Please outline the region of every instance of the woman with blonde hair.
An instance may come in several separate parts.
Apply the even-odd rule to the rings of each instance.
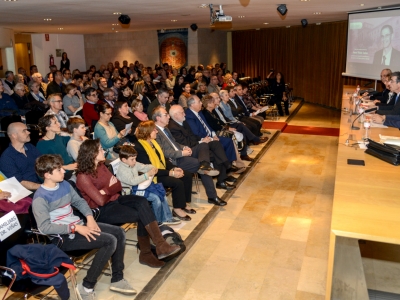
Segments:
[[[146,88],[145,84],[143,80],[135,83],[133,87],[133,94],[136,95],[136,98],[142,101],[143,107],[143,112],[147,113],[147,110],[151,102],[151,100],[146,96],[147,90],[147,86]]]

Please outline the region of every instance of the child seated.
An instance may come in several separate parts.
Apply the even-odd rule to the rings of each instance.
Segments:
[[[58,234],[63,238],[63,242],[60,248],[64,251],[98,249],[95,255],[92,263],[82,284],[79,284],[77,288],[80,294],[82,300],[92,300],[96,299],[95,294],[93,290],[98,278],[107,262],[111,257],[112,273],[110,290],[128,295],[136,294],[136,290],[132,288],[128,282],[123,278],[125,239],[125,232],[119,227],[102,223],[97,223],[92,216],[92,212],[85,200],[81,198],[67,181],[64,181],[64,176],[63,161],[60,155],[42,155],[36,160],[35,169],[37,173],[40,177],[44,178],[44,182],[34,194],[32,206],[33,211],[39,230],[45,234]],[[78,209],[86,218],[86,222],[73,214],[72,206]]]
[[[165,190],[157,185],[152,181],[154,176],[158,170],[150,164],[143,164],[136,161],[137,153],[133,146],[125,145],[121,147],[119,154],[120,162],[116,175],[116,176],[120,181],[124,191],[146,197],[148,201],[152,203],[152,208],[157,221],[167,225],[176,225],[182,222],[178,219],[173,217],[165,196]],[[139,172],[144,173],[139,176]]]

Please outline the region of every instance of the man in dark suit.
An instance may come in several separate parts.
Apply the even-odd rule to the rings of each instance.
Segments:
[[[167,90],[163,89],[159,89],[157,92],[157,98],[151,102],[147,109],[148,118],[151,120],[153,111],[156,107],[161,106],[166,109],[167,113],[168,112],[170,108],[170,104],[168,102],[169,93]]]
[[[11,91],[13,91],[14,87],[15,87],[14,78],[14,73],[11,71],[6,71],[5,74],[5,78],[4,82],[7,84]]]
[[[227,176],[227,169],[231,168],[231,163],[229,162],[221,143],[209,137],[205,137],[200,139],[194,135],[189,125],[185,119],[185,113],[183,107],[179,105],[175,105],[171,107],[169,114],[171,118],[169,122],[168,127],[176,141],[181,144],[193,148],[197,147],[201,144],[207,145],[211,160],[214,164],[217,170],[220,172],[217,178],[217,183],[216,187],[226,189],[227,186],[225,181],[236,182],[236,178],[232,176]]]
[[[205,118],[201,111],[202,104],[199,98],[195,95],[191,95],[187,102],[188,108],[185,112],[186,116],[186,120],[190,127],[194,135],[199,139],[209,137],[215,140],[220,141],[223,146],[226,155],[230,162],[237,160],[236,151],[232,139],[224,137],[217,137],[216,134],[207,123]]]
[[[390,82],[390,91],[393,92],[394,103],[393,105],[379,106],[377,111],[376,112],[377,114],[382,115],[400,115],[400,72],[393,72],[392,75]]]
[[[153,118],[152,118],[156,125],[156,128],[158,132],[156,140],[164,153],[165,157],[169,159],[172,163],[182,169],[192,173],[196,172],[203,173],[201,179],[205,188],[208,199],[208,202],[220,206],[225,206],[227,203],[218,197],[211,176],[219,175],[218,171],[209,168],[209,152],[207,144],[200,144],[192,149],[186,146],[177,143],[167,127],[169,122],[170,117],[165,108],[160,106],[154,109]],[[231,186],[230,190],[235,186]]]
[[[381,35],[380,37],[382,42],[383,48],[375,53],[373,63],[379,65],[386,66],[396,67],[400,65],[400,51],[392,47],[393,29],[391,25],[384,25],[381,30]]]

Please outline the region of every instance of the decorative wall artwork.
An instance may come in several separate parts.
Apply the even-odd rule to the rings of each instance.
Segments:
[[[183,29],[163,30],[158,30],[158,36],[160,56],[160,63],[167,63],[173,67],[179,69],[187,64],[187,56],[188,34],[188,28],[181,28]]]

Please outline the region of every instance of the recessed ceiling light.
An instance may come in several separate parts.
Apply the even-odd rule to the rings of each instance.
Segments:
[[[112,14],[117,15],[121,15],[123,13],[119,12],[115,12]]]
[[[119,26],[119,24],[117,22],[116,24],[112,24],[112,26]]]
[[[315,12],[312,14],[319,15],[322,13],[320,12]]]
[[[197,7],[199,8],[205,8],[209,7],[209,4],[202,4]]]
[[[117,33],[118,33],[118,31],[114,31]]]
[[[179,21],[174,19],[172,20],[171,21],[171,22],[175,22]]]
[[[58,28],[58,30],[63,30],[65,28]]]
[[[52,21],[52,19],[50,18],[45,18],[44,21]]]
[[[3,0],[6,2],[15,2],[19,0],[17,0]]]
[[[312,0],[299,0],[302,2],[310,2]]]
[[[360,4],[360,6],[364,6],[364,4]]]
[[[316,23],[316,25],[321,25],[321,23]]]
[[[286,26],[286,28],[290,28],[292,26],[288,25],[290,26]]]
[[[238,18],[245,18],[245,16],[238,16]]]
[[[262,24],[268,25],[270,23],[264,23]]]

